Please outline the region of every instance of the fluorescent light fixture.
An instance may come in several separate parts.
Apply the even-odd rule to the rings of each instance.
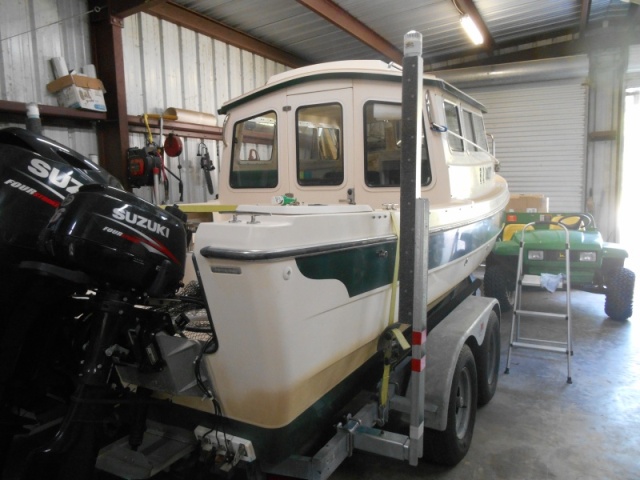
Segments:
[[[464,15],[460,18],[460,22],[467,35],[470,39],[474,45],[479,45],[483,43],[484,39],[482,34],[473,20],[469,15]]]

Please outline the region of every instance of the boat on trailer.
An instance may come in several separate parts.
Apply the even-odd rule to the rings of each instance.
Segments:
[[[228,472],[241,465],[252,480],[270,473],[317,480],[325,480],[356,448],[417,464],[419,457],[453,466],[465,456],[472,438],[476,407],[486,404],[496,391],[500,354],[499,304],[498,300],[470,295],[479,289],[471,274],[493,248],[509,194],[485,139],[481,104],[446,83],[422,72],[421,45],[405,58],[404,72],[380,62],[340,62],[298,69],[275,76],[264,87],[225,104],[224,155],[219,184],[220,204],[236,206],[199,225],[192,252],[193,273],[184,277],[188,238],[184,211],[201,209],[186,205],[161,208],[109,184],[108,175],[86,175],[91,162],[39,135],[9,132],[3,142],[2,220],[17,218],[27,204],[30,222],[11,222],[13,234],[0,241],[0,259],[17,280],[16,306],[2,326],[3,368],[0,379],[4,424],[0,463],[29,409],[52,408],[37,378],[24,396],[6,395],[40,368],[72,372],[50,386],[67,409],[57,434],[30,452],[23,478],[89,478],[96,467],[122,478],[146,478],[175,470],[180,478]],[[409,427],[409,436],[384,426],[397,422]],[[181,279],[198,278],[179,292]],[[414,31],[405,43],[415,47]],[[118,428],[95,429],[97,423]],[[33,285],[24,294],[20,285]]]
[[[396,66],[377,61],[333,62],[296,69],[272,77],[265,86],[224,104],[224,149],[220,175],[219,202],[225,205],[238,205],[232,213],[216,214],[216,221],[200,223],[195,234],[194,263],[208,306],[217,341],[217,351],[203,358],[203,372],[233,431],[264,439],[254,446],[276,461],[296,452],[298,441],[317,417],[349,378],[377,354],[380,334],[398,318],[394,290],[400,212],[401,110],[402,71]],[[496,173],[497,161],[490,151],[482,120],[483,105],[435,76],[424,75],[420,193],[429,199],[428,305],[431,309],[441,303],[475,271],[493,247],[509,196],[506,181]],[[174,402],[213,413],[211,405],[198,399],[176,396]]]

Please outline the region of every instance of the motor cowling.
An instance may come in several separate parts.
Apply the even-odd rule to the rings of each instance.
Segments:
[[[120,290],[135,289],[146,292],[153,296],[169,294],[175,292],[184,274],[187,245],[187,231],[183,221],[170,213],[128,192],[102,185],[82,186],[78,192],[66,197],[44,230],[40,242],[43,249],[65,266],[85,272],[98,282]]]
[[[42,135],[38,135],[21,128],[13,127],[0,130],[0,264],[16,264],[23,260],[39,259],[38,244],[38,236],[58,207],[67,195],[77,192],[81,186],[91,184],[113,185],[118,188],[122,188],[119,182],[105,170],[78,153]]]

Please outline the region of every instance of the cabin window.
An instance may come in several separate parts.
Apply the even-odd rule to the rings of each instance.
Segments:
[[[271,111],[241,121],[235,124],[232,145],[232,155],[230,173],[230,187],[235,188],[275,188],[278,183],[278,168],[276,142],[276,113]]]
[[[402,129],[401,104],[396,104],[370,101],[364,105],[365,183],[371,187],[398,187],[400,183],[401,137]],[[425,136],[423,131],[422,140],[422,158],[421,183],[424,187],[431,182],[431,174],[428,153],[425,143]]]
[[[460,152],[464,151],[463,140],[459,112],[458,108],[455,104],[445,101],[444,105],[447,131],[447,135],[449,146],[452,151]]]
[[[463,109],[464,115],[464,136],[467,146],[467,150],[472,151],[487,151],[488,149],[486,136],[482,117],[475,113]]]
[[[336,103],[299,107],[296,112],[297,136],[296,140],[297,150],[296,162],[298,183],[303,186],[318,185],[322,186],[339,185],[344,182],[344,169],[342,139],[343,124],[342,117],[342,105]]]

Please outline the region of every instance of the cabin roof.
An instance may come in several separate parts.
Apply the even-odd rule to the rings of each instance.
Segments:
[[[343,61],[323,63],[291,70],[272,76],[264,86],[224,103],[218,111],[219,114],[225,114],[236,107],[272,92],[300,84],[335,79],[364,79],[391,82],[402,82],[402,70],[400,65],[374,60],[359,60],[357,61]],[[426,74],[422,78],[424,86],[435,86],[486,113],[486,108],[479,102],[447,82],[432,75]]]

